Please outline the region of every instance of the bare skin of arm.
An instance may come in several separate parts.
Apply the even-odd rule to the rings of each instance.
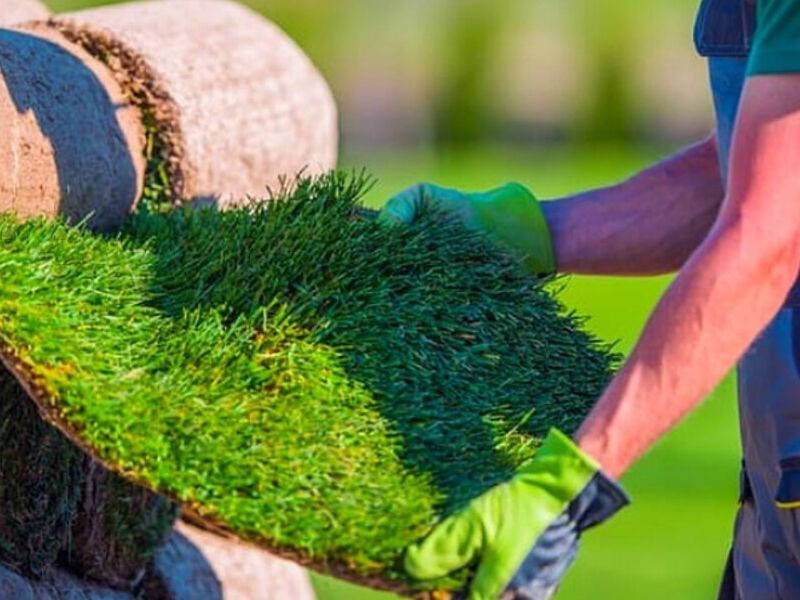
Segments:
[[[707,235],[717,215],[724,195],[719,173],[718,157],[714,138],[710,137],[617,185],[541,204],[552,235],[558,270],[563,273],[610,275],[652,275],[677,271]]]
[[[618,477],[680,419],[703,400],[779,310],[800,268],[800,75],[750,77],[746,84],[734,133],[727,197],[710,232],[691,256],[651,316],[634,351],[579,430],[575,440],[590,455],[596,458],[609,476]]]

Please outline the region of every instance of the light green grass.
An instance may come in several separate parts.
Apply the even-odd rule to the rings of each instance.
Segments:
[[[108,463],[138,481],[181,501],[187,509],[265,546],[310,561],[323,571],[404,582],[396,566],[403,550],[434,522],[505,478],[533,453],[549,426],[572,432],[608,378],[612,357],[605,347],[579,330],[580,320],[565,313],[543,285],[483,238],[432,212],[408,227],[381,225],[356,206],[364,183],[355,177],[331,176],[314,183],[305,180],[286,198],[238,210],[188,209],[156,213],[143,209],[120,237],[110,239],[40,220],[19,225],[11,216],[0,216],[0,343],[11,351],[44,394],[46,408]]]

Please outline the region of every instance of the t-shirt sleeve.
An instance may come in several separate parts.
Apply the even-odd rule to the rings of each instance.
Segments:
[[[758,0],[757,11],[757,27],[748,65],[748,75],[795,73],[800,72],[800,0]]]

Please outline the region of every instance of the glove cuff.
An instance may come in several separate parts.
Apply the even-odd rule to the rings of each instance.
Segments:
[[[602,471],[597,471],[587,485],[570,504],[567,510],[570,517],[576,524],[578,530],[583,531],[601,523],[605,521],[630,503],[630,499],[620,485],[609,478]]]
[[[550,598],[575,556],[581,532],[606,520],[628,503],[628,498],[619,486],[600,471],[596,462],[579,449],[569,438],[556,429],[552,429],[533,460],[520,470],[520,477],[535,479],[538,487],[544,489],[559,502],[560,508],[557,514],[553,513],[551,521],[537,537],[532,547],[509,579],[502,598]],[[546,464],[560,464],[559,470],[542,468]],[[531,508],[540,511],[545,505],[541,502]]]
[[[523,257],[523,263],[527,270],[535,274],[546,275],[554,274],[557,270],[551,232],[540,203],[533,193],[527,187],[515,182],[511,182],[479,195],[483,201],[477,207],[477,216],[488,230],[491,230]],[[480,207],[497,207],[497,211],[493,210],[484,215]]]
[[[549,432],[534,458],[519,469],[516,476],[522,479],[534,481],[536,485],[548,488],[548,492],[555,498],[561,499],[575,517],[587,519],[585,527],[589,527],[606,519],[629,502],[628,497],[619,485],[604,474],[595,460],[584,452],[567,436],[557,429],[553,428]]]
[[[581,489],[577,490],[567,509],[572,520],[576,522],[579,532],[603,522],[629,503],[630,499],[620,485],[602,472],[598,463],[578,446],[567,436],[557,429],[552,428],[533,461],[540,458],[557,457],[567,466],[564,470],[569,472],[569,478],[576,483],[589,472]]]

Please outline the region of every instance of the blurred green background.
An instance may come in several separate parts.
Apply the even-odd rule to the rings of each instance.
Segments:
[[[691,27],[698,0],[562,0],[555,2],[516,0],[251,0],[247,2],[278,23],[308,52],[332,86],[341,110],[342,166],[366,167],[379,179],[367,201],[377,206],[391,193],[420,179],[479,190],[513,178],[529,185],[545,198],[617,181],[681,145],[700,137],[712,126],[704,66],[691,47]],[[586,535],[582,554],[558,595],[559,600],[611,599],[696,600],[713,598],[729,542],[735,503],[739,454],[733,379],[729,377],[712,398],[634,468],[623,480],[635,503],[610,523]],[[574,277],[563,292],[564,303],[590,317],[586,325],[628,351],[669,278],[625,279]],[[312,576],[320,600],[376,600],[385,596],[357,589],[322,577]],[[101,0],[49,0],[52,9],[62,11],[106,3]]]

